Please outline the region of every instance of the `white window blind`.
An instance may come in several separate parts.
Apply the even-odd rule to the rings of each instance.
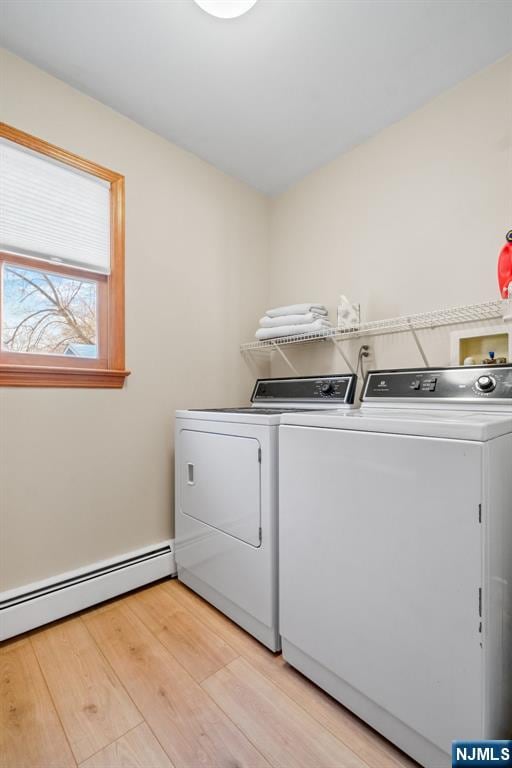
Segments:
[[[56,261],[104,274],[110,274],[110,183],[26,149],[8,140],[0,139],[0,250],[50,261]]]

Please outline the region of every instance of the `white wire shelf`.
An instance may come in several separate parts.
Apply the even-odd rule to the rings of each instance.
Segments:
[[[364,337],[414,331],[425,329],[434,329],[438,327],[493,319],[503,317],[507,310],[508,302],[504,300],[496,300],[478,304],[458,306],[451,308],[362,323],[356,328],[344,330],[334,328],[315,332],[245,343],[241,345],[241,352],[250,352],[262,350],[271,350],[278,346],[300,344],[326,340],[341,341]]]

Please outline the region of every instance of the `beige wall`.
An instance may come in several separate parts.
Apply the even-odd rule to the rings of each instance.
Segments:
[[[361,303],[363,319],[370,320],[497,298],[496,261],[507,230],[512,228],[512,55],[447,92],[412,115],[314,173],[274,201],[271,214],[271,304],[277,305],[300,301],[318,301],[327,304],[334,316],[339,293]],[[373,342],[372,366],[414,365],[422,363],[409,336],[392,335]],[[345,367],[330,344],[314,345],[290,354],[302,372],[341,370]],[[449,363],[449,333],[445,330],[420,333],[433,365]],[[285,369],[278,360],[272,371],[279,373]]]
[[[250,337],[268,294],[268,203],[264,197],[182,150],[5,51],[1,55],[1,120],[126,175],[127,246],[126,250],[127,364],[132,372],[123,391],[88,390],[0,389],[0,447],[1,563],[0,590],[15,587],[169,538],[172,534],[173,416],[175,408],[240,403],[247,399],[253,379],[239,355],[239,343]]]
[[[313,174],[271,202],[203,162],[10,54],[3,53],[0,62],[3,72],[1,116],[7,122],[125,174],[127,189],[127,363],[133,372],[123,391],[0,389],[1,590],[14,587],[162,540],[172,535],[173,410],[180,407],[234,404],[246,400],[254,377],[239,358],[239,343],[253,336],[255,323],[266,305],[312,300],[327,303],[333,314],[340,291],[362,304],[363,318],[371,319],[496,298],[495,268],[498,251],[512,222],[512,56],[441,96],[421,110]],[[421,364],[410,337],[395,335],[372,341],[372,366]],[[304,374],[346,369],[329,345],[315,343],[290,354]],[[448,363],[448,331],[421,332],[432,364]],[[277,374],[284,370],[278,361],[272,369]],[[347,347],[355,356],[358,343]]]

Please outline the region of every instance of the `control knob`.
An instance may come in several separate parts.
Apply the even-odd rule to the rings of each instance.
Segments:
[[[321,385],[320,390],[323,395],[327,395],[331,394],[334,390],[332,382],[326,382]]]
[[[496,387],[496,381],[493,376],[485,375],[481,375],[477,380],[475,385],[478,390],[482,392],[492,392]]]

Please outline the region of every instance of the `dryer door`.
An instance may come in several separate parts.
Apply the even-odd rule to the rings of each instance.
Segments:
[[[259,441],[254,438],[190,430],[182,430],[181,435],[180,497],[182,513],[256,547],[260,545],[261,512],[260,507],[260,478]]]

